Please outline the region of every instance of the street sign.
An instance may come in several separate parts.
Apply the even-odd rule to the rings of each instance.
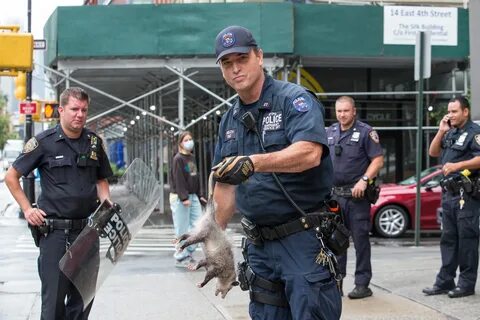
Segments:
[[[33,47],[34,50],[45,50],[46,48],[46,40],[40,39],[42,40],[34,40]]]
[[[422,79],[429,79],[431,76],[431,32],[418,32],[416,36],[415,52],[414,71],[414,80],[419,82],[420,78],[420,59],[423,59],[422,65],[423,65],[422,75]],[[422,51],[422,57],[420,56]],[[423,36],[420,34],[423,33]],[[422,50],[419,48],[422,47]]]
[[[37,103],[35,102],[20,102],[20,114],[24,114],[29,115],[36,114],[37,110]]]

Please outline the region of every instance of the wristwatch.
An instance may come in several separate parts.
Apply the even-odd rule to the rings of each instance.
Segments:
[[[369,180],[369,177],[366,175],[364,175],[361,179],[366,182],[370,181]]]

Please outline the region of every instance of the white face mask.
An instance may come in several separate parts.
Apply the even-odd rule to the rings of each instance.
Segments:
[[[183,148],[188,151],[192,151],[194,147],[194,141],[192,140],[188,140],[190,141],[183,142]]]

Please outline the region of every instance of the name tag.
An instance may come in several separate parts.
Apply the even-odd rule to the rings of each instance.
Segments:
[[[55,159],[62,159],[65,157],[62,155],[58,155],[60,156],[55,156]]]

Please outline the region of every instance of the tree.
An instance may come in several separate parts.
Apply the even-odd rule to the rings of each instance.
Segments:
[[[3,149],[4,146],[7,140],[7,139],[11,138],[12,135],[10,131],[9,117],[7,113],[6,112],[6,107],[7,97],[0,93],[0,149]]]

